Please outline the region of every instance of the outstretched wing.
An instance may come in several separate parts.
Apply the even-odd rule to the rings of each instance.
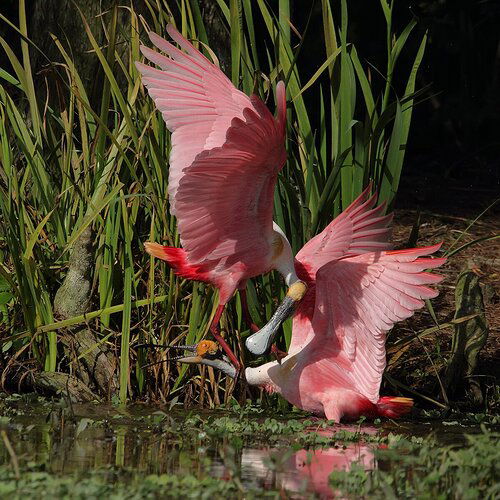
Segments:
[[[446,258],[419,258],[434,253],[441,245],[427,247],[405,250],[368,253],[327,264],[317,271],[316,294],[316,306],[311,329],[314,336],[308,346],[310,354],[318,360],[316,366],[317,376],[326,380],[338,371],[351,380],[354,390],[364,395],[374,403],[378,401],[381,378],[386,365],[385,334],[397,322],[413,315],[415,310],[424,306],[424,299],[436,297],[439,292],[424,285],[440,282],[442,277],[423,271],[429,268],[436,268],[445,262]]]
[[[361,194],[348,208],[337,217],[319,234],[307,242],[297,254],[296,259],[305,267],[312,278],[318,269],[328,263],[347,256],[353,256],[368,252],[385,250],[390,248],[388,237],[390,229],[387,227],[392,219],[392,214],[381,216],[385,208],[385,203],[373,208],[376,202],[376,194],[369,196],[371,184]]]
[[[177,192],[178,225],[183,247],[187,253],[191,264],[209,260],[222,260],[225,268],[237,262],[248,265],[259,260],[262,252],[267,254],[272,231],[273,198],[277,175],[285,160],[283,132],[264,104],[252,98],[258,111],[245,109],[243,119],[233,118],[224,146],[201,153],[185,171]]]
[[[244,119],[245,108],[258,114],[256,107],[256,98],[251,99],[235,87],[222,71],[206,58],[170,24],[166,30],[183,51],[154,33],[148,35],[155,46],[168,56],[162,55],[142,45],[141,50],[147,59],[161,67],[161,71],[140,63],[135,63],[142,76],[142,80],[162,115],[169,130],[173,132],[169,174],[169,195],[172,214],[177,215],[177,203],[176,194],[185,169],[190,166],[198,155],[205,151],[220,147],[225,143],[228,130],[234,118]],[[278,116],[281,126],[284,127],[284,88],[278,101]]]

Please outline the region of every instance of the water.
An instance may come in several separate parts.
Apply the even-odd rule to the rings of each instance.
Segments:
[[[390,432],[421,436],[433,433],[445,443],[459,442],[463,437],[464,427],[458,424],[447,425],[402,423],[398,424],[387,422],[380,425],[345,425],[317,431],[321,435],[332,438],[339,430],[366,433],[364,439],[359,442],[335,442],[335,446],[295,449],[287,445],[287,439],[267,444],[257,436],[238,441],[238,437],[229,432],[217,438],[210,437],[202,430],[184,431],[180,425],[189,413],[178,410],[168,410],[136,405],[122,409],[111,406],[90,404],[66,406],[33,398],[32,401],[8,401],[0,404],[0,428],[4,430],[20,465],[41,466],[45,471],[58,476],[86,473],[98,470],[125,471],[130,475],[166,474],[180,476],[192,475],[201,479],[207,477],[229,479],[237,477],[243,489],[286,492],[286,496],[299,497],[312,495],[322,498],[331,498],[333,493],[328,483],[329,476],[334,469],[349,469],[355,461],[367,471],[379,466],[373,452],[381,444],[367,441],[366,437]],[[13,461],[6,445],[0,448],[0,466],[8,466]],[[245,417],[249,419],[264,419],[261,415]],[[127,476],[121,475],[116,480],[127,480]]]

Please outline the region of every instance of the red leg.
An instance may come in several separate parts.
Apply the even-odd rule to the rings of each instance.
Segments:
[[[210,326],[210,330],[213,336],[228,356],[238,372],[241,370],[241,366],[238,360],[233,352],[230,347],[222,337],[220,334],[219,326],[219,322],[223,311],[225,306],[224,304],[220,304],[217,308],[215,315]]]
[[[246,288],[244,288],[239,290],[241,300],[243,317],[245,321],[248,325],[253,333],[259,331],[259,327],[254,323],[251,317],[248,307],[246,292]]]

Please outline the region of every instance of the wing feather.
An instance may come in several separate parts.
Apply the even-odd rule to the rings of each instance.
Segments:
[[[337,217],[319,234],[306,243],[297,255],[297,260],[300,261],[313,279],[317,270],[327,263],[348,256],[352,256],[380,250],[387,250],[390,246],[388,239],[390,229],[387,227],[392,219],[392,214],[386,215],[381,215],[385,209],[384,203],[374,208],[376,201],[376,194],[369,196],[371,186],[368,187],[346,210]]]
[[[234,118],[223,146],[201,153],[185,171],[177,192],[178,222],[182,245],[191,264],[220,260],[227,266],[235,262],[240,262],[248,268],[269,252],[269,241],[272,236],[272,217],[274,189],[278,173],[286,158],[281,129],[265,106],[261,115],[247,108],[244,113],[244,119]]]
[[[136,63],[145,84],[172,135],[169,176],[169,193],[171,213],[177,216],[181,242],[191,265],[200,264],[222,273],[238,261],[245,269],[251,266],[261,252],[268,251],[268,240],[271,234],[273,198],[277,174],[286,159],[284,147],[286,104],[284,85],[280,82],[276,90],[278,114],[276,120],[257,96],[249,97],[234,87],[229,79],[174,28],[170,24],[166,30],[180,48],[153,33],[149,34],[151,42],[166,55],[141,46],[142,55],[162,69]]]
[[[140,63],[136,63],[144,84],[162,115],[168,128],[172,133],[172,148],[170,156],[169,183],[168,189],[172,214],[177,215],[177,203],[176,194],[185,169],[190,166],[198,155],[204,151],[224,146],[226,135],[234,118],[244,119],[244,113],[247,108],[257,113],[255,105],[256,99],[252,99],[237,89],[218,67],[211,62],[178,32],[173,26],[169,24],[167,31],[173,40],[179,45],[180,49],[154,33],[149,34],[152,43],[166,55],[161,54],[146,47],[141,47],[142,54],[150,61],[158,65],[161,69],[156,69]]]
[[[331,374],[340,370],[351,381],[352,389],[364,395],[374,403],[378,401],[381,378],[386,365],[385,346],[385,334],[397,322],[409,317],[424,304],[423,299],[436,297],[437,291],[423,285],[438,283],[442,277],[422,270],[440,266],[445,262],[445,258],[419,258],[437,251],[440,245],[430,247],[398,251],[372,252],[331,262],[320,268],[316,275],[316,306],[311,325],[310,337],[307,352],[317,360],[316,367],[318,380],[326,381]]]

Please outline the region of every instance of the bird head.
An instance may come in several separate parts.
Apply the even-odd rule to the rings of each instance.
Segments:
[[[224,355],[222,350],[216,342],[207,340],[204,340],[192,345],[168,346],[172,349],[180,349],[189,351],[193,354],[187,356],[184,354],[169,358],[170,361],[176,361],[189,364],[201,364],[215,368],[220,370],[232,378],[236,378],[237,372],[235,367],[230,362],[228,358]]]

